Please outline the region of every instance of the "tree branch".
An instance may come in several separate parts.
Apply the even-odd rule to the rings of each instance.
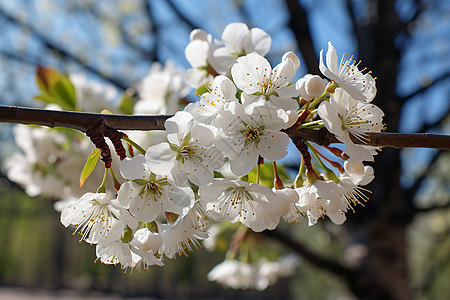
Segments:
[[[172,0],[170,0],[166,1],[166,4],[169,5],[172,10],[177,16],[177,17],[187,25],[191,31],[197,28],[201,28],[202,27],[196,24],[195,24],[185,16],[183,14],[179,9],[173,2]]]
[[[140,130],[144,131],[153,130],[165,130],[164,123],[170,116],[139,116],[104,114],[67,111],[57,111],[41,109],[27,108],[23,108],[12,106],[0,106],[0,122],[39,125],[50,127],[64,127],[78,130],[85,133],[102,122],[107,127],[117,130]]]
[[[431,83],[416,90],[408,95],[401,97],[400,98],[401,101],[404,102],[412,98],[429,90],[432,86],[440,83],[450,78],[450,72],[446,72],[437,78],[432,81]]]
[[[78,64],[90,72],[108,81],[117,87],[125,91],[128,87],[120,80],[106,76],[106,75],[92,66],[87,64],[84,60],[63,48],[59,46],[55,43],[50,40],[33,26],[18,19],[8,13],[4,10],[0,8],[0,16],[13,23],[24,28],[33,34],[44,46],[50,50],[54,51],[59,54],[63,57],[69,59],[74,62]]]
[[[314,46],[312,37],[311,32],[308,21],[308,16],[309,16],[300,4],[299,0],[285,0],[285,3],[288,9],[287,10],[289,13],[290,19],[288,25],[294,34],[301,53],[305,63],[307,67],[308,72],[312,74],[320,74],[319,69],[319,65]]]
[[[39,125],[50,127],[63,127],[75,129],[85,133],[89,130],[101,123],[110,128],[117,130],[140,130],[144,131],[155,130],[164,130],[164,122],[171,117],[166,115],[156,116],[133,115],[135,116],[91,113],[64,111],[58,111],[30,108],[24,108],[12,106],[0,106],[0,122]],[[380,132],[381,133],[367,133],[367,138],[366,143],[362,142],[356,138],[352,138],[356,144],[366,144],[371,146],[382,147],[405,148],[409,147],[432,148],[446,150],[450,150],[450,136],[427,133],[410,133],[412,134]],[[320,145],[327,145],[331,143],[339,143],[335,136],[324,128],[320,130],[304,129],[299,130],[287,129],[285,131],[295,143],[297,140],[306,140],[314,142]]]
[[[289,235],[281,231],[274,229],[276,230],[266,230],[262,233],[269,237],[279,241],[284,245],[290,248],[295,252],[314,265],[319,268],[324,269],[342,278],[343,277],[348,280],[354,277],[352,271],[339,263],[329,259],[320,256],[306,248],[303,244],[295,240]]]

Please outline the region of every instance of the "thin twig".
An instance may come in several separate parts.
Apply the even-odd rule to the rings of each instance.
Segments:
[[[0,122],[39,125],[50,127],[64,127],[79,130],[85,133],[99,123],[103,123],[107,127],[117,130],[140,130],[144,131],[155,130],[164,130],[164,122],[172,116],[163,115],[159,116],[129,115],[120,115],[47,110],[43,109],[23,108],[12,106],[0,106]],[[408,147],[429,148],[446,150],[450,150],[450,136],[437,134],[425,133],[395,133],[381,132],[379,133],[367,133],[367,139],[365,144],[372,146],[381,147],[406,148]],[[290,129],[285,131],[294,142],[299,139],[311,141],[321,145],[326,145],[339,142],[333,134],[323,128],[319,130],[307,129],[302,129],[294,130]],[[352,140],[357,144],[364,144],[356,138]]]

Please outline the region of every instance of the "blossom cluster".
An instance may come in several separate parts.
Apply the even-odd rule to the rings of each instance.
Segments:
[[[150,72],[137,86],[138,101],[130,106],[124,97],[116,107],[105,96],[115,94],[99,92],[82,80],[72,79],[80,104],[77,109],[93,109],[99,105],[108,111],[139,114],[175,114],[165,122],[165,133],[140,134],[128,133],[128,142],[139,150],[140,154],[128,153],[128,157],[102,174],[96,175],[102,183],[96,192],[91,191],[80,195],[72,185],[74,179],[56,175],[75,168],[55,164],[62,168],[49,170],[49,160],[59,161],[63,152],[85,143],[87,139],[67,136],[50,129],[17,128],[40,137],[32,140],[34,144],[20,145],[26,155],[8,164],[10,178],[26,186],[31,195],[45,193],[46,182],[58,182],[66,194],[49,195],[62,199],[75,199],[61,210],[61,223],[66,227],[73,225],[84,241],[96,245],[97,259],[106,264],[121,264],[122,268],[146,268],[151,265],[163,265],[164,259],[186,254],[200,245],[200,241],[209,237],[208,225],[225,221],[240,224],[256,232],[276,228],[282,218],[289,224],[307,218],[310,226],[325,216],[338,225],[346,220],[346,212],[366,200],[364,186],[374,178],[373,169],[363,163],[372,160],[378,149],[364,144],[367,133],[383,130],[383,112],[371,102],[376,94],[375,80],[370,73],[359,69],[359,63],[344,55],[340,61],[330,41],[325,58],[321,50],[319,69],[326,78],[309,74],[295,80],[301,61],[293,51],[286,52],[274,68],[265,57],[271,46],[271,37],[259,28],[249,29],[244,23],[232,23],[225,28],[220,40],[201,30],[194,30],[185,51],[186,58],[191,65],[184,75],[170,63],[164,67],[155,63]],[[285,273],[264,265],[264,259],[258,259],[253,266],[258,265],[258,272],[249,262],[226,261],[210,273],[209,278],[233,287],[263,289]],[[276,163],[288,155],[289,131],[327,128],[345,147],[320,146],[303,140],[293,141],[303,158],[297,176],[291,184],[280,180]],[[274,187],[259,184],[260,167],[266,161],[274,162]],[[247,285],[236,275],[223,275],[223,273],[269,274]],[[195,88],[200,99],[185,106],[180,106],[191,88]],[[105,184],[110,172],[116,190]],[[84,147],[81,156],[86,157],[93,148]],[[63,148],[64,139],[69,139],[69,147]],[[250,174],[255,174],[256,180],[249,183]],[[119,169],[121,177],[116,176],[112,169]],[[26,174],[27,178],[19,176],[19,172]],[[234,278],[231,283],[224,278]]]

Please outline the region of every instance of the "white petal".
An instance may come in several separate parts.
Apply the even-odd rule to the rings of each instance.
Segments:
[[[137,197],[137,195],[142,191],[143,187],[131,181],[125,181],[121,186],[118,192],[117,197],[118,202],[120,206],[126,209],[128,209],[133,198]]]
[[[268,34],[263,30],[259,28],[252,28],[250,31],[250,37],[251,43],[253,47],[252,51],[254,51],[264,56],[265,55],[269,52],[271,45],[272,40],[271,39],[270,35]]]
[[[207,60],[209,49],[209,45],[207,42],[200,40],[194,40],[187,45],[185,49],[185,54],[186,58],[193,68],[197,68],[199,67],[206,66],[207,64]]]
[[[335,48],[330,41],[329,43],[328,41],[328,50],[326,56],[326,60],[328,68],[330,71],[336,74],[338,72],[339,68],[338,58],[336,49]]]
[[[183,209],[189,207],[195,199],[193,191],[190,187],[182,187],[172,186],[168,188],[168,201],[163,202],[163,206],[164,210],[175,213],[180,215],[183,213]]]
[[[129,180],[138,179],[142,179],[147,177],[145,157],[143,155],[139,154],[137,155],[136,155],[132,158],[127,158],[120,163],[120,169],[121,175],[125,178]]]
[[[194,124],[193,116],[189,113],[184,111],[179,111],[172,117],[166,120],[165,126],[167,133],[167,138],[170,143],[177,145],[181,145],[185,136],[189,133],[191,129]]]
[[[250,36],[249,35],[249,30],[246,24],[242,23],[232,23],[227,25],[224,30],[222,36],[222,40],[226,46],[227,49],[230,53],[241,54],[242,50],[245,48],[249,41]]]
[[[260,136],[259,150],[259,154],[266,159],[273,161],[279,160],[287,155],[287,147],[289,143],[289,138],[287,134],[283,132],[269,130],[265,130],[263,135]]]
[[[214,138],[214,135],[212,131],[207,126],[200,124],[194,125],[191,131],[191,138],[192,144],[201,146],[206,147],[211,146],[213,142]]]
[[[207,74],[205,70],[195,69],[188,69],[185,74],[185,80],[188,85],[193,88],[197,88],[212,81],[212,76]]]
[[[146,162],[151,172],[160,175],[165,175],[169,173],[176,163],[176,153],[170,147],[168,143],[165,142],[152,146],[147,149],[145,159],[146,157]]]
[[[243,176],[248,174],[257,163],[259,154],[257,149],[253,143],[249,143],[246,147],[243,148],[243,151],[236,153],[237,155],[230,159],[230,166],[231,170],[235,175],[239,176]]]

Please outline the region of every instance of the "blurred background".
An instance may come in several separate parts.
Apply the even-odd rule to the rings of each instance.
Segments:
[[[170,59],[177,67],[190,68],[183,53],[191,31],[199,27],[219,39],[224,28],[229,22],[244,22],[250,27],[260,27],[272,36],[272,47],[267,57],[274,66],[286,51],[295,50],[302,62],[297,79],[307,73],[318,74],[318,53],[332,41],[340,56],[344,52],[355,55],[377,78],[378,94],[373,103],[384,109],[387,131],[450,133],[450,2],[445,0],[265,0],[182,1],[178,0],[20,0],[14,1],[0,0],[0,105],[39,106],[32,98],[38,91],[34,75],[38,64],[51,67],[63,72],[84,74],[89,79],[113,86],[121,94],[146,75],[154,62],[166,63]],[[223,250],[210,253],[201,248],[185,258],[167,262],[164,268],[154,267],[148,272],[124,274],[121,268],[92,263],[96,259],[94,247],[79,242],[59,222],[59,216],[50,199],[28,197],[21,188],[2,175],[0,182],[0,290],[10,287],[58,291],[65,290],[76,291],[76,296],[91,295],[94,291],[122,297],[208,299],[250,298],[259,299],[444,299],[450,292],[450,152],[436,150],[414,149],[397,150],[385,148],[372,164],[375,170],[375,179],[367,188],[372,191],[369,202],[363,207],[358,207],[343,226],[337,226],[325,220],[309,229],[306,223],[282,226],[266,239],[277,249],[296,252],[301,258],[301,264],[292,278],[283,279],[263,292],[224,289],[206,279],[206,274],[223,259]],[[1,124],[1,162],[17,149],[14,145],[11,124]],[[297,156],[291,156],[285,162],[293,166],[300,164]]]

